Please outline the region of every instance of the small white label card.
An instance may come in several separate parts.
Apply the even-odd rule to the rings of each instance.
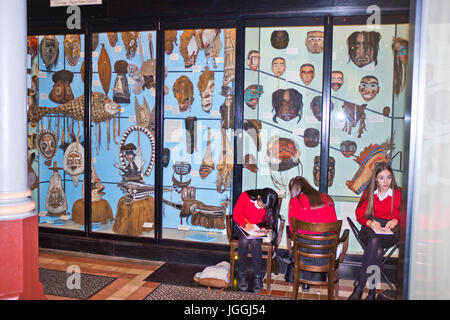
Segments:
[[[114,48],[114,52],[120,53],[121,51],[122,53],[122,46],[118,45],[117,44]]]
[[[191,230],[189,229],[191,228],[187,225],[179,225],[178,228],[178,230],[185,231]]]
[[[47,215],[47,212],[46,211],[42,211],[40,212],[39,212],[38,216],[43,217]]]
[[[178,54],[176,53],[172,53],[171,55],[170,53],[169,60],[173,61],[177,61],[179,58],[178,59]]]
[[[294,55],[298,54],[298,48],[287,48],[286,50],[286,54],[290,55]]]
[[[149,222],[145,222],[143,225],[143,228],[152,228],[153,227],[153,223]]]
[[[195,65],[192,67],[192,71],[195,73],[201,72],[201,65]]]
[[[60,218],[60,220],[68,221],[70,217],[67,215],[61,215]]]
[[[297,71],[286,71],[286,81],[298,81],[299,77],[299,75]]]

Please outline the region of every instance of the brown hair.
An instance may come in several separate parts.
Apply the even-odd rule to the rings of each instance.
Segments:
[[[366,219],[373,215],[373,203],[374,191],[378,189],[377,180],[376,178],[381,171],[388,170],[391,174],[392,178],[391,182],[391,186],[390,186],[392,190],[399,189],[398,185],[397,185],[393,171],[391,167],[388,163],[384,162],[377,162],[374,166],[374,170],[369,183],[366,194],[362,197],[360,203],[357,205],[359,206],[367,200],[368,204],[364,217]],[[391,215],[392,217],[393,210],[394,198],[393,194],[391,202]]]
[[[291,199],[297,198],[302,206],[305,206],[301,202],[300,198],[300,194],[303,193],[308,199],[311,209],[315,209],[324,207],[325,205],[329,206],[334,204],[333,200],[329,195],[322,193],[318,191],[313,187],[311,185],[303,176],[298,176],[291,179],[289,183],[289,187],[290,195]]]

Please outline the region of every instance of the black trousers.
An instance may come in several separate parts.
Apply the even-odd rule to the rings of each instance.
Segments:
[[[373,273],[372,271],[374,266],[381,268],[381,264],[383,256],[383,252],[385,248],[389,248],[395,245],[399,240],[399,231],[394,229],[394,235],[383,235],[377,234],[370,228],[366,226],[362,226],[359,235],[360,238],[365,245],[362,261],[362,266],[360,274],[357,285],[361,290],[365,287],[368,277]],[[375,218],[374,220],[378,221],[383,228],[389,220],[385,219]],[[370,288],[374,290],[376,288]]]
[[[248,252],[249,245],[250,246],[250,250],[252,257],[251,257],[254,274],[261,274],[262,264],[262,248],[261,250],[262,239],[247,239],[244,234],[242,230],[240,230],[238,226],[235,226],[234,231],[234,235],[239,239],[238,258],[238,264],[239,272],[245,272],[246,268],[246,263]]]

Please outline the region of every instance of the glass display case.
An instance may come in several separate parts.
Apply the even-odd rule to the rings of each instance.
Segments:
[[[330,145],[329,154],[334,160],[334,181],[329,184],[328,191],[334,200],[338,216],[346,222],[346,218],[350,217],[356,222],[355,211],[358,202],[369,181],[374,163],[379,161],[391,163],[397,183],[401,188],[403,168],[403,148],[405,136],[404,118],[406,106],[406,95],[405,91],[409,26],[408,24],[383,24],[374,29],[373,25],[345,23],[342,18],[335,21],[333,32],[333,49],[331,95],[335,109],[331,112],[330,131]],[[353,236],[350,240],[349,253],[362,251]]]
[[[233,166],[234,148],[233,144],[235,99],[234,94],[236,38],[236,28],[224,28],[222,29],[199,29],[165,30],[164,62],[165,66],[164,95],[164,116],[163,199],[163,238],[212,243],[228,243],[225,225],[225,215],[231,212],[233,177]]]
[[[287,220],[289,199],[288,182],[300,174],[319,190],[320,155],[329,152],[327,192],[333,197],[338,218],[354,217],[354,210],[370,175],[370,163],[377,159],[391,162],[400,186],[403,170],[404,119],[406,99],[405,88],[409,24],[395,22],[382,24],[375,28],[340,17],[333,18],[331,76],[331,107],[328,143],[322,145],[322,124],[324,57],[325,31],[323,17],[307,19],[287,19],[274,25],[266,21],[247,23],[237,31],[245,38],[240,42],[233,27],[201,29],[163,28],[159,30],[147,30],[92,33],[91,130],[91,228],[88,233],[150,238],[157,238],[155,215],[161,211],[161,238],[211,244],[228,244],[224,216],[232,213],[233,191],[269,187],[275,189],[282,200],[281,215]],[[84,90],[84,34],[33,35],[28,38],[28,49],[32,59],[28,97],[30,186],[37,205],[41,227],[84,231],[85,218],[84,175]],[[156,199],[156,172],[162,173],[162,199]],[[155,168],[156,143],[162,143],[161,168]],[[355,240],[351,238],[349,252],[361,252]],[[157,79],[157,70],[164,70],[164,79]],[[156,112],[159,105],[162,119],[156,119]],[[242,164],[242,172],[236,172],[236,164]],[[236,96],[237,84],[244,89]],[[286,248],[284,237],[279,247]],[[236,43],[246,44],[237,50]],[[156,141],[157,132],[162,141]]]
[[[79,230],[84,230],[83,224],[76,223],[72,214],[72,209],[76,201],[83,197],[84,161],[84,111],[83,107],[84,87],[82,76],[80,70],[84,60],[84,35],[76,34],[28,36],[28,51],[31,57],[31,64],[30,73],[31,81],[28,93],[28,110],[29,128],[28,137],[29,171],[33,199],[36,203],[40,226]]]

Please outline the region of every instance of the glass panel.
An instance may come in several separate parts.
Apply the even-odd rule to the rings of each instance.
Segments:
[[[28,93],[29,123],[29,137],[28,141],[29,163],[32,167],[30,185],[34,187],[32,196],[36,203],[39,214],[39,220],[40,226],[78,230],[83,230],[84,219],[74,216],[73,211],[74,202],[82,198],[84,160],[83,145],[84,141],[83,128],[83,104],[79,105],[79,100],[83,99],[84,89],[80,68],[84,60],[84,35],[70,34],[72,35],[56,35],[34,36],[28,37],[28,51],[32,54],[31,73],[31,88]],[[32,172],[36,174],[35,178]]]
[[[233,147],[234,111],[234,78],[236,29],[199,29],[195,30],[165,30],[165,59],[166,71],[164,105],[164,165],[163,182],[164,186],[163,227],[163,238],[212,243],[228,243],[225,228],[225,214],[229,213],[232,196],[232,179],[234,151]]]
[[[92,61],[93,72],[92,81],[92,150],[92,231],[132,236],[154,237],[154,223],[155,205],[154,201],[155,119],[155,85],[156,61],[156,31],[140,31],[138,32],[113,32],[94,34]]]
[[[318,189],[319,183],[314,177],[315,160],[320,154],[321,106],[323,51],[324,36],[322,26],[290,26],[288,27],[248,27],[245,31],[245,64],[244,105],[243,178],[242,191],[268,187],[275,189],[283,199],[280,213],[287,221],[288,215],[289,194],[288,183],[295,176],[302,175],[314,186]],[[280,247],[285,248],[287,244],[283,238]]]
[[[372,171],[371,163],[375,161],[391,161],[397,184],[401,186],[403,169],[402,165],[404,134],[404,121],[406,94],[404,86],[405,76],[405,62],[407,58],[409,24],[390,24],[382,25],[377,29],[371,30],[365,25],[335,25],[333,31],[332,98],[335,108],[331,114],[330,143],[330,157],[335,159],[335,176],[333,182],[329,184],[328,192],[334,199],[338,216],[344,220],[344,227],[348,228],[346,218],[351,217],[356,224],[355,209],[362,193],[369,181]],[[348,253],[362,253],[362,249],[352,235],[349,246]],[[396,39],[393,50],[394,39]]]

